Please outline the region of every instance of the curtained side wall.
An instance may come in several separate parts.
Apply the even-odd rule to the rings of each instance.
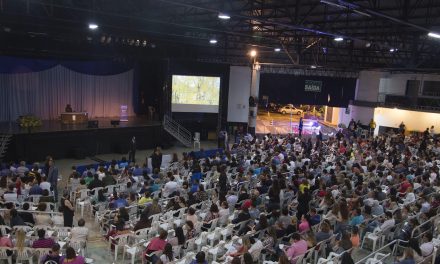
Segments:
[[[34,72],[24,71],[13,71],[16,73],[0,73],[0,121],[14,121],[21,115],[32,114],[37,116],[44,120],[53,119],[57,119],[62,111],[63,113],[66,105],[70,103],[74,111],[87,111],[90,117],[114,117],[119,116],[120,104],[128,105],[128,115],[134,115],[133,106],[133,86],[134,70],[132,69],[121,73],[109,75],[91,75],[74,71],[62,65],[58,65],[48,69]],[[108,72],[98,74],[112,74]]]

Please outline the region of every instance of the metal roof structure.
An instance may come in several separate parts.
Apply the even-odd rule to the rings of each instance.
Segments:
[[[440,67],[440,39],[429,37],[428,32],[440,33],[440,0],[205,0],[0,0],[0,55],[40,56],[59,58],[112,58],[118,60],[132,59],[146,57],[177,58],[233,64],[250,64],[249,50],[256,49],[258,63],[270,65],[283,65],[296,68],[315,68],[355,70],[370,69],[383,69],[409,71],[437,72]],[[94,30],[89,29],[89,23],[95,23],[99,27]],[[219,14],[227,15],[231,19],[220,19]]]

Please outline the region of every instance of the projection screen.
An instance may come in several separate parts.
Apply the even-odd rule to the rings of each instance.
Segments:
[[[174,75],[172,77],[172,112],[189,112],[212,113],[218,113],[220,90],[220,77],[198,76]]]

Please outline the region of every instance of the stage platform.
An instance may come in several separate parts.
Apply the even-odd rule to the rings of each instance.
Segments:
[[[16,123],[0,123],[0,134],[12,134],[12,140],[8,146],[8,149],[4,161],[14,161],[25,160],[29,162],[36,161],[43,161],[47,155],[52,155],[55,159],[68,158],[72,158],[83,159],[87,156],[93,156],[98,154],[113,153],[119,153],[128,157],[127,155],[131,138],[135,135],[137,143],[137,149],[146,149],[161,145],[163,132],[161,121],[153,121],[149,120],[144,117],[130,117],[127,122],[122,122],[117,126],[111,126],[110,120],[119,120],[116,116],[115,118],[94,118],[90,120],[98,120],[98,128],[88,128],[88,123],[80,124],[62,124],[60,120],[44,120],[41,127],[35,128],[30,131],[21,127]]]

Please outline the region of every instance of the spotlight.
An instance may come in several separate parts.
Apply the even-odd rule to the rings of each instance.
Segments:
[[[428,35],[430,37],[440,39],[440,34],[432,32],[429,32]]]
[[[227,20],[231,18],[230,17],[228,14],[223,13],[219,13],[218,16],[219,19]]]
[[[217,40],[215,39],[210,39],[209,43],[212,44],[216,44],[217,42]]]
[[[368,41],[365,45],[366,48],[370,48],[371,47],[371,43],[369,42]]]
[[[342,37],[338,37],[334,38],[334,41],[340,42],[344,40]]]
[[[91,23],[88,25],[89,29],[94,30],[98,29],[99,26],[98,25],[94,23]]]
[[[276,52],[280,52],[282,50],[279,48],[275,48],[274,51]]]
[[[257,51],[255,50],[251,50],[249,54],[251,57],[256,57],[257,53]]]
[[[389,50],[391,53],[396,52],[399,50],[397,48],[392,48]]]
[[[139,46],[140,44],[140,40],[136,40],[136,42],[135,46]]]
[[[316,69],[318,67],[314,65],[311,65],[310,68],[312,69]]]

